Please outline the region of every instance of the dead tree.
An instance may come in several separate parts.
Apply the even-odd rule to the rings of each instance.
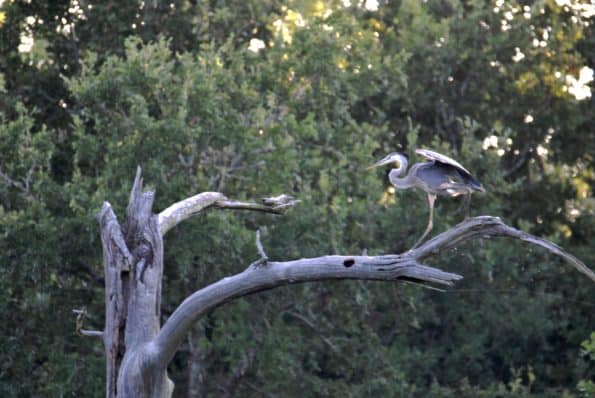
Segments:
[[[184,300],[164,323],[160,325],[161,291],[163,268],[163,236],[172,228],[184,220],[209,209],[241,209],[281,214],[298,202],[287,195],[269,198],[260,203],[234,201],[217,192],[205,192],[178,202],[158,214],[152,212],[154,192],[144,192],[141,171],[139,167],[132,189],[124,223],[120,224],[109,202],[104,203],[97,217],[100,224],[103,249],[105,280],[105,323],[103,331],[80,330],[85,335],[102,337],[104,343],[106,359],[106,397],[148,397],[159,398],[170,397],[174,387],[167,375],[167,367],[195,322],[209,311],[239,297],[288,284],[335,279],[357,279],[391,281],[410,281],[448,286],[461,279],[461,275],[440,270],[423,264],[424,259],[437,255],[466,241],[478,238],[486,239],[501,236],[519,239],[543,247],[563,258],[595,282],[595,274],[579,260],[552,243],[505,225],[496,217],[484,216],[471,218],[426,242],[417,248],[404,253],[375,256],[332,255],[287,261],[273,261],[267,258],[257,233],[256,243],[260,258],[248,265],[243,272],[222,279],[193,293]]]

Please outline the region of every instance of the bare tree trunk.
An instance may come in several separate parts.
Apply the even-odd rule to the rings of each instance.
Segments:
[[[106,359],[106,397],[163,398],[171,397],[173,384],[167,375],[167,366],[197,320],[208,312],[236,298],[287,284],[334,279],[358,279],[392,281],[409,281],[449,285],[463,277],[424,265],[420,262],[470,239],[504,236],[522,240],[543,247],[563,258],[595,282],[595,274],[580,261],[551,242],[533,236],[503,224],[498,218],[486,216],[469,219],[406,253],[377,256],[326,256],[288,261],[271,261],[267,258],[257,233],[256,245],[261,258],[248,266],[243,272],[222,279],[193,293],[184,300],[161,327],[160,322],[161,286],[163,271],[163,235],[180,222],[209,208],[250,210],[280,214],[299,202],[286,195],[269,198],[260,203],[234,201],[217,192],[206,192],[174,204],[157,215],[152,212],[154,192],[142,192],[142,176],[139,168],[133,185],[124,225],[120,226],[110,204],[106,202],[98,215],[101,231],[104,258],[106,314],[105,327],[102,332],[81,330],[85,335],[103,337]],[[231,375],[223,388],[227,396],[233,396],[242,377],[255,359],[257,347],[247,347],[246,356]],[[204,355],[197,351],[195,395],[199,397],[204,394]]]
[[[128,275],[132,261],[132,257],[126,245],[118,222],[109,204],[104,204],[98,216],[101,227],[101,233],[103,248],[105,283],[105,327],[103,335],[106,359],[106,394],[107,398],[116,396],[116,386],[119,367],[125,352],[124,337],[124,330],[126,314],[126,294],[128,282]]]
[[[240,384],[241,380],[252,365],[255,360],[258,350],[257,345],[253,345],[247,349],[244,357],[236,367],[228,378],[223,388],[224,392],[223,391],[222,397],[227,398],[232,398],[236,395],[236,391]]]
[[[163,272],[163,235],[181,221],[210,207],[270,212],[280,214],[298,202],[286,195],[268,199],[263,204],[230,200],[220,193],[208,192],[200,194],[173,205],[158,215],[152,212],[154,192],[143,192],[143,182],[139,166],[133,185],[124,224],[120,225],[109,203],[105,202],[97,217],[100,224],[104,259],[106,315],[104,332],[80,330],[86,335],[103,337],[106,357],[106,397],[170,397],[174,386],[167,376],[167,362],[157,359],[160,352],[154,344],[156,336],[160,329],[161,287]],[[195,352],[197,360],[195,368],[200,371],[198,377],[205,374],[200,353]],[[193,390],[199,396],[204,395],[204,382],[199,379]]]
[[[165,366],[160,366],[150,359],[150,345],[160,329],[161,284],[163,271],[163,242],[157,216],[152,213],[152,208],[154,196],[153,192],[142,192],[142,179],[139,167],[130,196],[124,227],[120,227],[109,203],[104,204],[98,217],[102,228],[102,242],[104,250],[104,261],[106,273],[106,328],[104,335],[107,356],[107,397],[166,397],[171,395],[173,384],[167,377]]]
[[[207,363],[209,352],[209,350],[202,348],[195,343],[200,339],[196,337],[195,328],[190,331],[188,342],[190,355],[188,362],[188,377],[187,398],[207,398],[207,387],[206,383],[207,375]]]

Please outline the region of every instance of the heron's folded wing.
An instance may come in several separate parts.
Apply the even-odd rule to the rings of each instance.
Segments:
[[[458,169],[459,169],[467,174],[471,175],[472,174],[459,163],[453,159],[447,156],[428,149],[416,149],[416,153],[423,156],[428,159],[434,161],[441,163],[446,164],[453,166]]]

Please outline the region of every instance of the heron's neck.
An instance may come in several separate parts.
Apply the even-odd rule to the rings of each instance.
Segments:
[[[409,188],[413,186],[412,182],[408,175],[402,178],[399,177],[406,171],[408,164],[404,158],[400,163],[400,167],[393,169],[389,172],[389,181],[397,188],[404,189]]]

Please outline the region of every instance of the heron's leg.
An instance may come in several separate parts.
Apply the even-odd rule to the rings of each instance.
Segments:
[[[471,194],[470,192],[465,195],[464,202],[465,217],[464,220],[465,220],[469,219],[470,213],[469,215],[470,205]]]
[[[416,242],[411,249],[414,249],[419,246],[419,245],[431,230],[433,227],[433,218],[434,204],[436,199],[436,195],[428,193],[429,213],[429,220],[426,229],[422,235]]]

